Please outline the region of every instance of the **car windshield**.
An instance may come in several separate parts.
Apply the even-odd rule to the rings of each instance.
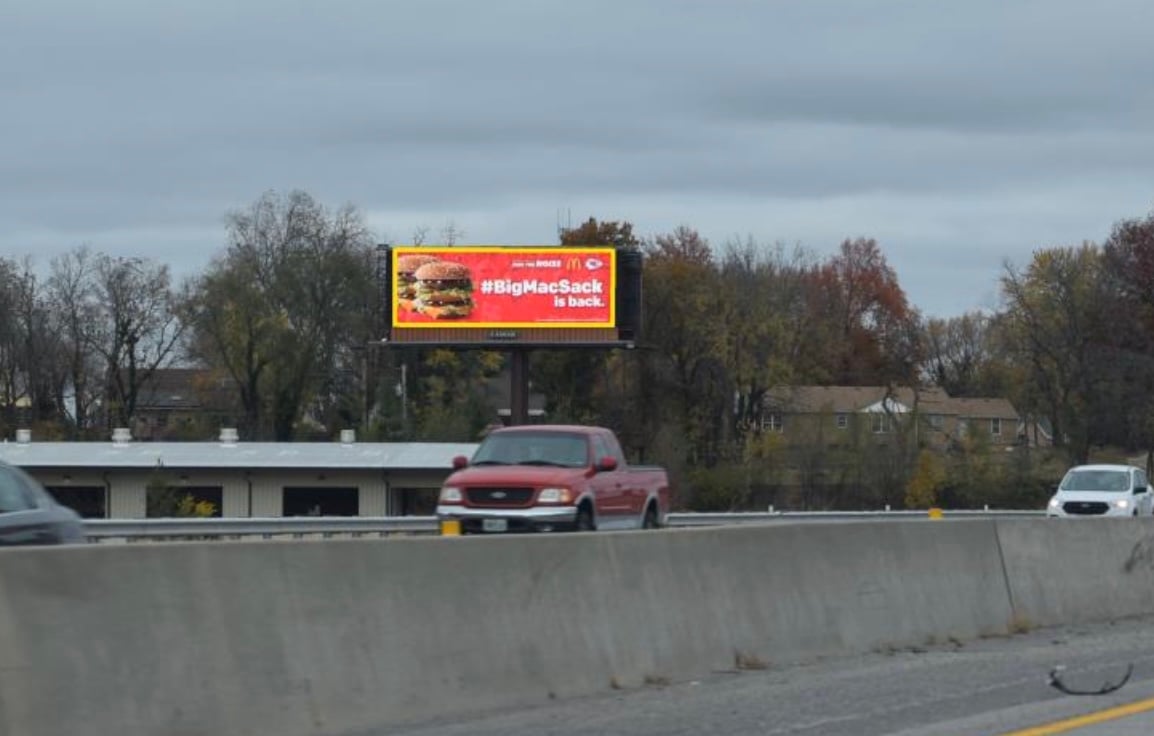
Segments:
[[[472,459],[472,465],[548,465],[566,467],[583,467],[588,465],[587,439],[582,435],[558,433],[510,432],[489,435],[477,450]]]
[[[1087,469],[1070,471],[1061,483],[1060,490],[1069,491],[1123,492],[1130,490],[1129,473],[1123,470],[1091,470]]]

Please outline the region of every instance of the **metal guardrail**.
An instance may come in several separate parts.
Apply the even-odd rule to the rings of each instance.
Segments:
[[[439,531],[437,518],[429,516],[398,516],[394,517],[314,517],[127,519],[89,519],[84,521],[86,534],[92,540],[112,539],[207,538],[231,538],[254,537],[270,538],[288,536],[385,536],[399,534],[427,534]]]
[[[137,519],[91,519],[85,521],[86,535],[93,541],[120,539],[129,540],[185,539],[299,538],[319,536],[325,538],[434,534],[439,531],[438,519],[432,516],[395,516],[391,517],[308,517]],[[692,527],[747,524],[920,519],[931,519],[928,511],[796,511],[738,512],[686,512],[669,514],[669,527]],[[944,510],[942,518],[1024,518],[1044,516],[1045,511],[1023,510]]]
[[[676,527],[745,524],[750,523],[887,520],[916,520],[933,518],[928,510],[880,510],[876,511],[778,511],[756,512],[688,512],[668,515],[669,526]],[[1046,512],[1031,510],[942,510],[941,518],[1020,518],[1043,517]]]

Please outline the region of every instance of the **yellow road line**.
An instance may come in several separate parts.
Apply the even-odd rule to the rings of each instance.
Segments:
[[[1067,732],[1077,728],[1101,723],[1149,711],[1154,710],[1154,698],[1141,701],[1044,725],[1006,733],[1001,736],[1048,736]]]

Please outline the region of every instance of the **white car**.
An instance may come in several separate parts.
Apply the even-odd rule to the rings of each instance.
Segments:
[[[1105,464],[1075,466],[1067,471],[1047,507],[1047,517],[1079,517],[1098,516],[1121,517],[1154,515],[1154,489],[1150,486],[1146,473],[1141,469],[1127,465]]]

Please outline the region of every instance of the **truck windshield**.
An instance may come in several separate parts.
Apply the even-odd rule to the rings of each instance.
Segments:
[[[1129,473],[1125,471],[1103,470],[1078,470],[1069,472],[1061,484],[1061,490],[1074,491],[1124,492],[1130,490]]]
[[[557,433],[509,432],[492,434],[485,438],[471,460],[473,465],[553,465],[563,467],[586,467],[589,463],[586,438],[582,435]]]

